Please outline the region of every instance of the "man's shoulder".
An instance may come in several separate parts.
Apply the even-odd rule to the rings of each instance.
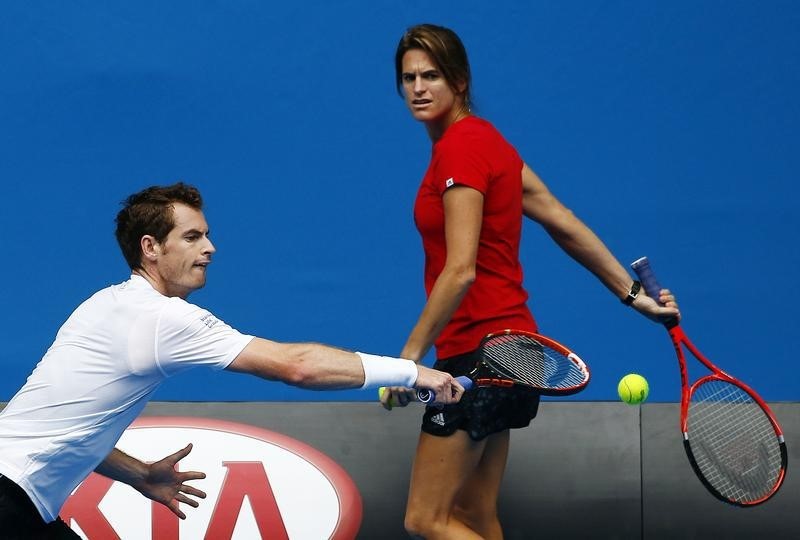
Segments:
[[[170,328],[174,329],[181,328],[195,327],[199,328],[204,327],[211,328],[219,322],[213,314],[207,309],[192,303],[179,297],[163,297],[164,301],[159,310],[159,318],[161,322],[160,326],[164,329]]]
[[[175,326],[185,326],[193,321],[198,321],[210,315],[209,311],[180,297],[166,296],[154,289],[147,280],[135,274],[131,278],[123,282],[109,286],[97,292],[86,302],[100,309],[118,309],[128,317],[153,317],[154,322],[160,320],[162,325]]]
[[[142,278],[134,275],[128,280],[107,286],[97,291],[88,298],[75,311],[88,311],[100,314],[105,313],[109,316],[117,315],[127,317],[137,317],[136,313],[149,312],[158,312],[169,306],[177,304],[172,299],[161,294],[150,286],[148,282]]]

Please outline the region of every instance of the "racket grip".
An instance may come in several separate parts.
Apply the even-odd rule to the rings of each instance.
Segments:
[[[423,403],[429,403],[435,400],[435,392],[431,390],[427,389],[423,389],[417,392],[418,400]],[[473,385],[473,381],[469,377],[465,376],[459,376],[455,378],[461,385],[465,390],[469,390]]]
[[[660,304],[659,299],[660,292],[662,288],[657,279],[654,273],[647,257],[642,257],[631,264],[631,267],[637,275],[645,289],[647,295]]]

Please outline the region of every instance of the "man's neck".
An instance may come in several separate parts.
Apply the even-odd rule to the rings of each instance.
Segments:
[[[147,271],[149,269],[142,267],[132,270],[132,273],[141,277],[150,283],[154,290],[155,290],[164,296],[171,297],[179,297],[185,300],[189,295],[191,291],[182,292],[184,291],[170,291],[163,279],[161,279],[156,272]]]

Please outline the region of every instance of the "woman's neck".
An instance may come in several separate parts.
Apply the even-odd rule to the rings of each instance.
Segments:
[[[426,129],[432,142],[435,143],[440,139],[448,128],[457,122],[467,117],[471,116],[471,112],[468,107],[462,105],[458,107],[455,107],[446,115],[443,118],[426,123]]]

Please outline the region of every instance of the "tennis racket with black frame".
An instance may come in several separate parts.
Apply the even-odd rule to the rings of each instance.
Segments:
[[[765,502],[779,490],[785,477],[787,466],[787,451],[782,431],[769,407],[757,393],[744,383],[715,366],[687,337],[675,317],[664,322],[670,336],[679,361],[681,384],[680,426],[682,431],[684,448],[693,469],[705,487],[720,500],[741,507],[751,507]],[[650,298],[658,300],[661,288],[646,256],[631,264]],[[690,384],[685,351],[711,372]]]
[[[469,374],[455,378],[466,388],[477,387],[506,387],[521,386],[543,395],[556,396],[565,396],[574,394],[584,389],[590,380],[589,368],[578,355],[563,345],[550,338],[535,333],[519,330],[505,329],[489,334],[483,338],[479,347],[479,361]],[[436,396],[428,390],[423,390],[418,393],[418,399],[426,403],[432,401]]]

